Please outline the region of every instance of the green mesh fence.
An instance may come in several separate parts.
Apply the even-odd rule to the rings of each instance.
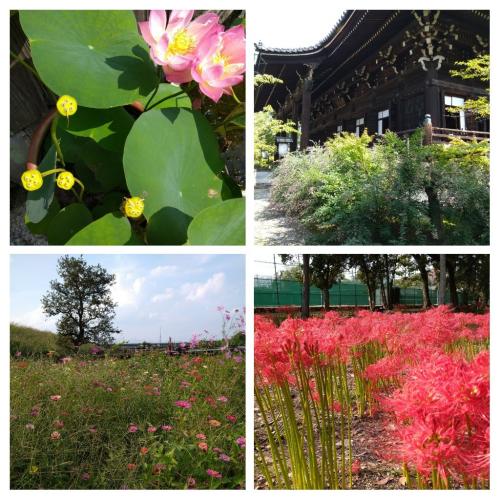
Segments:
[[[255,277],[254,282],[254,307],[301,306],[302,283],[290,280],[278,280],[271,278]],[[330,306],[369,306],[368,290],[365,284],[354,282],[343,282],[334,285],[330,290]],[[394,302],[401,305],[418,306],[423,304],[423,293],[421,288],[398,288]],[[310,306],[323,306],[322,292],[315,286],[310,287]],[[433,304],[438,304],[438,290],[430,289],[430,299]],[[382,304],[380,290],[377,290],[376,297],[377,306]],[[459,292],[459,304],[462,304],[462,296]],[[449,303],[449,291],[446,295],[446,302]]]

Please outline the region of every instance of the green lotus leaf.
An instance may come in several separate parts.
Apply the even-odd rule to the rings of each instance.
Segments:
[[[20,19],[22,27],[30,43],[32,58],[37,71],[45,84],[57,95],[68,94],[76,98],[78,105],[93,108],[109,108],[129,104],[152,91],[157,81],[155,68],[150,58],[147,46],[139,34],[135,17],[132,11],[89,10],[85,11],[71,10],[38,10],[34,11],[20,11]]]

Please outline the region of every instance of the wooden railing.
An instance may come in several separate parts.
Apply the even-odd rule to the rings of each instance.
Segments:
[[[471,141],[475,140],[479,141],[484,140],[490,141],[490,133],[488,132],[469,130],[462,130],[437,127],[431,126],[431,143],[439,143],[448,142],[453,138],[459,138],[465,141]],[[418,129],[409,129],[407,130],[399,131],[395,132],[401,137],[408,137]]]

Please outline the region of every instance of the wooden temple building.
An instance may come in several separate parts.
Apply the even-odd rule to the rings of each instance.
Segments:
[[[265,48],[259,43],[256,47],[255,74],[271,74],[282,80],[283,84],[267,84],[257,87],[255,97],[255,110],[259,111],[270,104],[281,119],[291,119],[300,125],[300,146],[294,137],[276,138],[285,150],[306,147],[313,142],[321,142],[339,132],[347,131],[359,134],[366,128],[369,134],[382,134],[388,129],[404,135],[421,126],[426,115],[430,115],[434,141],[446,140],[450,135],[459,135],[465,139],[489,137],[489,121],[463,112],[451,112],[448,107],[462,105],[466,99],[487,94],[486,82],[450,77],[450,69],[457,69],[454,63],[489,53],[489,11],[457,10],[450,11],[370,10],[347,10],[326,38],[313,47],[296,49]]]

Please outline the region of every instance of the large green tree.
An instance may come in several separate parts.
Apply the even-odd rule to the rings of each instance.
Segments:
[[[90,265],[81,257],[63,256],[58,261],[57,269],[60,280],[51,280],[50,289],[41,299],[44,313],[49,317],[57,316],[57,331],[60,336],[70,339],[77,346],[86,343],[108,344],[112,342],[114,334],[121,333],[113,324],[116,304],[112,299],[111,288],[115,281],[115,276],[109,273],[100,265]]]
[[[450,71],[451,76],[467,80],[476,80],[485,83],[489,83],[490,77],[490,54],[483,55],[464,61],[459,61],[455,63],[456,69]],[[466,100],[462,109],[475,115],[481,118],[485,118],[490,116],[490,108],[489,95],[488,95]],[[460,108],[450,106],[449,110],[457,112]],[[489,94],[489,88],[486,92]]]
[[[274,109],[269,104],[261,111],[254,113],[254,166],[262,168],[268,168],[273,164],[275,155],[277,150],[276,137],[281,134],[290,134],[296,132],[295,124],[289,120],[285,122],[277,118]]]
[[[325,309],[328,310],[330,306],[330,289],[334,284],[340,280],[343,274],[347,260],[346,256],[337,254],[336,255],[320,254],[311,256],[310,268],[311,272],[311,283],[321,290]]]

